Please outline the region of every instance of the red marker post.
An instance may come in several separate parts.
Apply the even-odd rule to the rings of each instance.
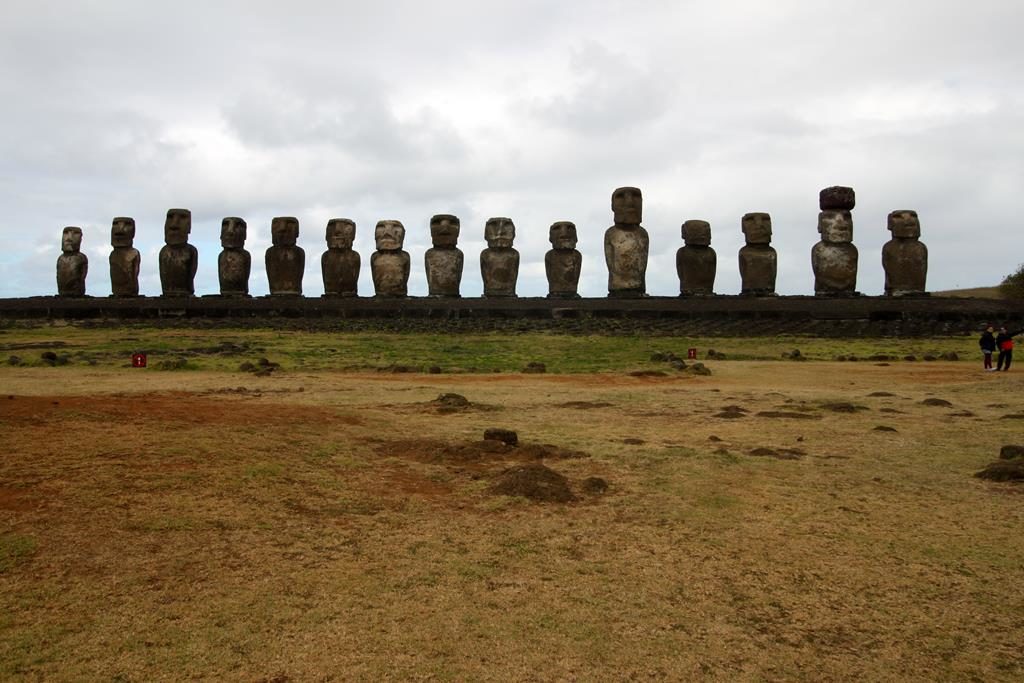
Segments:
[[[147,364],[147,358],[146,354],[142,353],[136,353],[132,355],[131,363],[133,368],[145,368]]]
[[[697,348],[689,348],[687,351],[687,358],[692,360],[693,359],[697,359],[697,354],[698,352]]]

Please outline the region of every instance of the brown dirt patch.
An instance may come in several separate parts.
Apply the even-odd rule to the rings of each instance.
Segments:
[[[459,444],[427,439],[411,439],[387,442],[377,447],[376,451],[379,455],[439,464],[449,463],[456,464],[497,462],[510,460],[517,461],[533,461],[545,459],[570,459],[590,457],[586,453],[549,444],[523,444],[512,446],[497,440],[484,440]]]
[[[556,407],[584,410],[590,410],[610,407],[614,407],[614,404],[606,402],[596,401],[572,401],[560,404]]]
[[[814,419],[820,419],[821,416],[816,414],[810,413],[786,411],[762,411],[755,414],[758,417],[781,419],[801,419],[805,420]]]
[[[523,497],[535,502],[567,503],[577,500],[570,488],[566,477],[539,463],[532,463],[507,468],[495,478],[495,483],[488,489],[492,494]]]
[[[41,500],[32,495],[32,491],[22,488],[0,487],[0,510],[15,511],[13,512],[34,510],[40,505]]]
[[[973,476],[992,481],[1003,482],[1016,481],[1020,481],[1024,480],[1024,459],[1017,458],[1009,460],[1000,460],[993,462]]]

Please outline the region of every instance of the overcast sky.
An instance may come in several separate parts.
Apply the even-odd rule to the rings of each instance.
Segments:
[[[252,294],[268,293],[263,261],[273,215],[297,216],[306,257],[305,294],[323,293],[320,265],[327,219],[344,216],[357,221],[356,249],[363,255],[360,294],[373,295],[369,269],[374,224],[383,218],[403,221],[413,265],[409,294],[426,294],[423,266],[431,214],[454,213],[462,219],[460,247],[466,255],[463,296],[482,293],[478,261],[487,217],[510,216],[517,227],[521,297],[547,294],[543,262],[551,222],[575,221],[584,260],[580,294],[599,297],[608,293],[602,234],[611,223],[610,194],[617,186],[640,186],[651,247],[647,290],[653,295],[679,294],[675,264],[683,220],[707,219],[718,258],[717,293],[739,293],[740,216],[753,210],[771,213],[779,258],[778,291],[785,294],[813,293],[810,251],[817,239],[818,190],[831,184],[855,187],[854,241],[860,252],[859,291],[882,293],[881,247],[889,238],[885,218],[892,209],[917,209],[930,255],[928,286],[931,290],[993,285],[1024,260],[1024,95],[1024,1],[874,0],[838,3],[785,0],[638,2],[443,2],[256,2],[184,2],[4,0],[0,32],[0,237],[0,298],[53,294],[62,227],[80,225],[90,265],[87,293],[109,295],[110,219],[124,214],[136,218],[142,294],[159,295],[158,257],[167,208],[190,208],[200,260],[196,294],[216,294],[220,218],[238,215],[248,220]]]

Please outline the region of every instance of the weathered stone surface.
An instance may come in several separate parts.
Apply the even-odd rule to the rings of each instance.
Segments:
[[[352,249],[356,232],[356,222],[346,218],[335,218],[328,221],[325,236],[328,249],[321,256],[321,265],[325,296],[353,297],[358,295],[358,282],[361,266],[361,256]]]
[[[489,247],[480,253],[480,264],[484,290],[483,297],[498,298],[516,297],[516,288],[520,259],[519,252],[512,247],[515,236],[515,227],[511,219],[504,217],[493,217],[487,220],[485,228],[485,238]]]
[[[162,291],[164,296],[190,296],[194,294],[194,279],[198,265],[198,250],[187,241],[191,230],[191,211],[177,208],[168,210],[164,228],[165,245],[159,253],[159,267]]]
[[[646,273],[649,250],[649,237],[647,232],[640,224],[642,220],[642,192],[636,187],[619,187],[612,193],[611,204],[615,224],[606,231],[604,238],[605,257],[609,273],[608,288],[610,297],[646,297]]]
[[[439,214],[432,217],[430,223],[432,246],[425,254],[425,268],[428,285],[428,295],[436,297],[461,297],[460,288],[464,265],[464,253],[456,247],[460,229],[460,221],[455,215]]]
[[[823,211],[852,211],[855,207],[855,193],[853,188],[842,186],[833,186],[821,190],[819,194],[819,208]]]
[[[920,240],[920,223],[916,212],[911,210],[898,210],[890,213],[888,217],[888,229],[892,234],[892,239],[882,247],[882,262],[885,275],[885,294],[889,296],[906,296],[923,295],[926,291],[928,252],[927,248]]]
[[[815,277],[815,294],[821,296],[830,296],[855,295],[858,264],[858,250],[852,243],[852,218],[849,211],[829,210],[819,213],[818,230],[822,238],[812,249],[812,266]]]
[[[710,223],[702,220],[688,220],[680,227],[685,246],[679,249],[676,256],[677,273],[680,281],[680,291],[682,296],[705,296],[713,294],[717,265],[717,257],[715,251],[710,247],[711,237]]]
[[[747,244],[740,249],[738,255],[741,280],[741,294],[755,296],[775,296],[777,268],[777,252],[770,244],[772,236],[772,228],[770,215],[766,213],[757,212],[745,214],[740,224]]]
[[[382,220],[375,225],[375,239],[377,250],[371,256],[371,273],[377,297],[407,297],[408,281],[411,261],[408,253],[403,250],[405,231],[403,224],[396,220]]]
[[[299,232],[299,221],[293,217],[274,217],[272,221],[271,229],[273,245],[265,251],[265,265],[271,295],[301,295],[305,261],[304,250],[296,245]]]
[[[249,290],[249,279],[251,271],[251,254],[243,248],[247,235],[247,223],[240,217],[226,217],[222,220],[221,231],[221,237],[222,250],[218,258],[218,273],[220,289],[220,294],[224,296],[248,296]]]
[[[111,237],[112,252],[109,256],[110,275],[112,296],[119,297],[133,297],[139,295],[139,284],[138,279],[140,271],[141,259],[139,251],[132,246],[136,232],[136,225],[134,219],[130,217],[117,217],[112,220]]]
[[[549,230],[549,240],[553,248],[545,254],[545,270],[549,288],[548,298],[572,299],[579,298],[578,287],[582,262],[582,255],[576,248],[578,240],[575,223],[565,221],[552,223]]]
[[[56,266],[57,287],[59,296],[85,296],[85,282],[88,270],[88,259],[81,251],[82,231],[79,227],[69,226],[62,230],[62,253],[58,258]]]

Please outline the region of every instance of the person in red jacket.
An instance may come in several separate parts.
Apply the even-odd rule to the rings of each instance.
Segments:
[[[1012,360],[1014,342],[1012,337],[1021,334],[1021,330],[1009,334],[1006,327],[1001,327],[999,333],[995,339],[996,345],[999,352],[996,371],[1008,371],[1010,367]]]

